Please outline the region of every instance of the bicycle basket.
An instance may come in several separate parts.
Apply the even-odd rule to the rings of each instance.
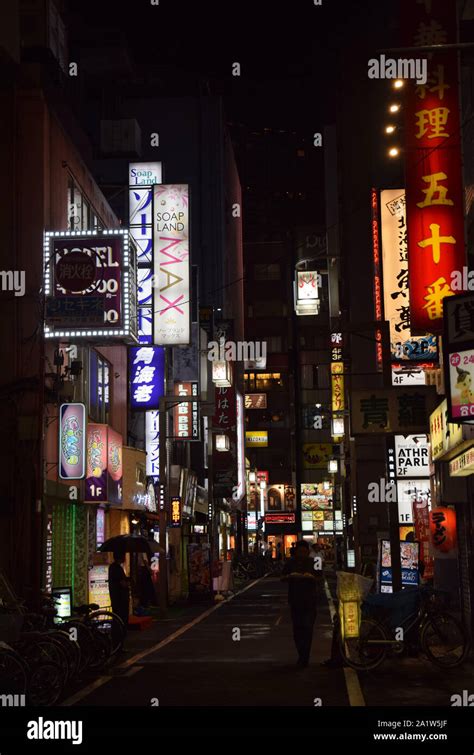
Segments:
[[[350,601],[362,601],[369,592],[373,583],[373,580],[362,576],[358,574],[339,571],[336,572],[337,578],[337,596],[339,600],[343,602]]]

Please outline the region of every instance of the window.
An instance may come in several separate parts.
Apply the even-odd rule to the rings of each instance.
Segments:
[[[281,276],[280,264],[271,263],[273,264],[256,264],[254,267],[254,274],[255,280],[279,280]]]
[[[79,187],[70,175],[68,181],[68,230],[96,230],[100,227],[104,227],[103,222],[95,213]]]
[[[284,384],[280,373],[246,373],[244,377],[245,381],[245,392],[248,393],[254,391],[262,391],[278,389],[283,389]]]
[[[107,424],[110,410],[110,384],[111,364],[93,349],[90,351],[89,372],[89,414],[92,420],[98,422]]]

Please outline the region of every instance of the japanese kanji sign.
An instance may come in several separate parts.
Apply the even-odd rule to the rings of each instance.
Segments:
[[[159,445],[159,411],[154,410],[146,411],[145,420],[145,438],[146,460],[146,475],[156,480],[159,478],[160,470]]]
[[[215,413],[212,421],[213,433],[226,435],[229,439],[229,450],[224,452],[218,452],[213,447],[214,491],[217,496],[230,497],[233,491],[233,487],[238,485],[238,467],[237,428],[237,398],[234,386],[228,387],[215,387]]]
[[[403,189],[382,190],[380,195],[382,243],[384,310],[385,319],[389,321],[390,329],[390,340],[392,360],[424,360],[437,358],[437,341],[436,336],[429,334],[417,337],[411,335],[410,324],[410,304],[406,218],[405,193]]]
[[[152,217],[153,195],[153,185],[162,183],[162,165],[158,162],[152,163],[129,163],[129,204],[130,232],[136,243],[136,260],[138,271],[138,335],[140,343],[153,344],[152,330],[153,326],[152,276],[153,272],[153,226]]]
[[[164,381],[165,355],[163,347],[149,346],[130,347],[129,354],[130,409],[135,410],[159,409],[159,400],[164,394]]]
[[[457,54],[454,50],[431,53],[428,62],[428,80],[424,85],[407,80],[405,105],[406,157],[405,163],[411,327],[414,332],[424,331],[437,333],[441,331],[444,298],[454,295],[452,272],[462,270],[465,262],[462,177],[461,172],[461,133],[458,89]],[[415,3],[411,0],[403,0],[404,14],[403,27],[406,31],[406,43],[410,46],[456,43],[456,13],[452,3],[441,0]]]
[[[351,431],[353,435],[373,433],[377,434],[392,433],[410,434],[427,432],[430,414],[434,409],[436,402],[436,392],[434,387],[427,388],[394,388],[354,391],[351,407]]]

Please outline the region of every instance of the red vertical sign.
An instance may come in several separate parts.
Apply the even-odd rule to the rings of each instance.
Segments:
[[[461,169],[461,138],[458,81],[458,62],[456,49],[434,53],[421,51],[415,57],[427,60],[427,82],[421,85],[412,79],[406,81],[405,119],[406,135],[406,194],[411,327],[413,331],[440,333],[442,329],[443,299],[460,291],[453,284],[452,271],[461,271],[465,263],[462,174]],[[411,47],[456,43],[456,4],[445,0],[403,0],[403,28],[406,34],[405,43]],[[414,52],[404,52],[403,57],[414,57]]]

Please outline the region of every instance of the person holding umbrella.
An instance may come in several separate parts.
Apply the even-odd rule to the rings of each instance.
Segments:
[[[127,577],[122,567],[125,557],[125,552],[122,550],[116,550],[113,554],[113,562],[110,564],[108,573],[109,587],[109,591],[112,607],[112,611],[119,616],[123,623],[126,633],[128,626],[129,604],[129,589],[130,581]]]

